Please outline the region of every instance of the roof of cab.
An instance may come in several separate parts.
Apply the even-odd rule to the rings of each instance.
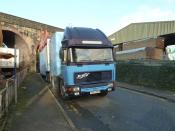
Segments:
[[[108,39],[104,33],[98,29],[87,28],[81,27],[68,27],[65,29],[63,41],[65,40],[69,41],[65,44],[68,46],[85,46],[83,43],[83,45],[81,44],[83,40],[88,41],[101,41],[102,43],[103,44],[97,46],[112,46],[112,44]],[[92,45],[90,46],[95,46],[93,45]]]
[[[97,40],[106,39],[106,36],[98,29],[87,28],[81,27],[77,27],[69,28],[70,27],[66,28],[66,33],[67,39],[78,38],[85,39],[89,39],[87,40],[92,39]]]

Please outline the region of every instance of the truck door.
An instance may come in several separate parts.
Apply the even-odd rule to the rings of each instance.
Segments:
[[[67,62],[67,48],[61,48],[61,75],[65,83],[66,76],[66,72]]]

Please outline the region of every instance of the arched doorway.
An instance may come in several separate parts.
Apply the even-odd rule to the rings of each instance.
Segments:
[[[28,64],[30,59],[28,53],[29,55],[29,49],[27,44],[22,37],[18,34],[14,32],[7,30],[2,30],[3,38],[3,42],[5,46],[6,44],[7,48],[12,48],[16,47],[16,49],[19,49],[19,68],[17,68],[17,71],[23,70],[27,65]],[[9,77],[11,77],[14,73],[14,67],[12,68],[3,68],[1,69],[3,74],[4,74],[4,76],[8,78]]]

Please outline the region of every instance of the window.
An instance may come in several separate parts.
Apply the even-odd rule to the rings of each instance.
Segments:
[[[63,63],[66,63],[67,59],[67,50],[65,49],[62,50],[62,54],[61,58]]]
[[[93,49],[88,49],[78,48],[74,48],[72,49],[73,61],[76,62],[87,62],[102,61],[113,61],[113,57],[112,50],[111,48]]]

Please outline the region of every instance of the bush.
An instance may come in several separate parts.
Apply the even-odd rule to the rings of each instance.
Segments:
[[[138,85],[155,88],[163,89],[167,89],[175,91],[175,68],[174,64],[168,64],[170,63],[164,64],[166,63],[160,64],[159,62],[156,64],[148,63],[150,64],[143,62],[139,63],[129,62],[117,62],[117,72],[116,70],[117,77],[117,81],[124,82],[132,84]]]

